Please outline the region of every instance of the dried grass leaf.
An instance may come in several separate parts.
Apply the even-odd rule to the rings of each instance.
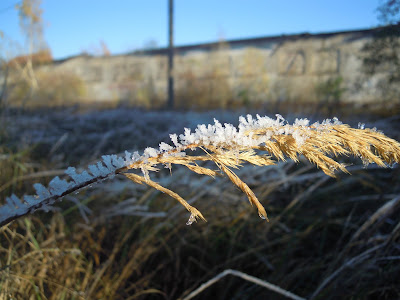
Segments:
[[[189,164],[184,164],[188,169],[196,173],[201,175],[205,175],[210,176],[214,178],[218,175],[218,172],[215,171],[208,168],[203,167],[196,165],[198,164],[193,165]]]
[[[187,203],[187,201],[185,200],[180,196],[176,193],[170,190],[151,180],[139,175],[131,173],[123,173],[125,176],[136,183],[142,184],[144,183],[162,192],[167,194],[173,198],[174,198],[180,202],[196,219],[199,218],[205,221],[207,221],[206,220],[200,211],[199,211],[195,208]]]
[[[260,217],[269,221],[267,214],[264,207],[263,206],[259,201],[252,190],[248,187],[248,185],[241,180],[240,179],[236,174],[227,167],[220,163],[221,170],[228,176],[230,180],[244,192],[247,196],[251,204],[256,206],[258,210],[258,213]]]

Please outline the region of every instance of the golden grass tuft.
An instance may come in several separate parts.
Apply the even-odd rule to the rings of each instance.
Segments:
[[[185,201],[182,197],[147,178],[126,172],[133,169],[140,169],[153,170],[158,165],[183,165],[193,172],[214,177],[223,173],[247,195],[251,204],[256,207],[261,218],[268,220],[267,214],[263,206],[249,186],[238,177],[230,168],[239,169],[245,162],[258,166],[267,166],[275,164],[279,160],[284,160],[288,158],[298,163],[301,155],[319,168],[328,176],[335,177],[335,171],[339,170],[348,173],[346,165],[333,159],[342,156],[352,155],[361,158],[364,164],[374,163],[382,167],[386,167],[400,162],[400,145],[397,141],[386,136],[382,133],[371,129],[356,129],[344,124],[323,126],[319,128],[315,126],[296,126],[292,134],[272,134],[278,130],[273,127],[250,130],[244,134],[254,140],[269,134],[269,140],[257,145],[244,147],[233,144],[209,145],[202,143],[194,143],[171,150],[170,155],[160,154],[156,157],[149,157],[145,162],[141,160],[118,171],[120,173],[137,183],[144,183],[170,195],[177,200],[192,214],[191,218],[206,220],[201,213]],[[203,150],[206,155],[177,157],[174,153],[198,148]],[[202,167],[197,164],[212,160],[220,170],[214,170],[208,167]],[[293,135],[304,136],[304,142],[299,143]]]

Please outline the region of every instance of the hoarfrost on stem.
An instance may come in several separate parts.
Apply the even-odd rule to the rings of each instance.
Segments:
[[[33,186],[36,191],[36,194],[40,197],[38,198],[43,199],[49,197],[50,197],[50,193],[47,188],[45,188],[42,184],[38,183],[35,183]]]
[[[146,158],[151,157],[157,157],[158,155],[158,151],[155,149],[151,147],[147,147],[144,151],[144,155]]]
[[[308,137],[307,131],[315,130],[320,131],[329,130],[330,126],[343,124],[336,118],[324,120],[321,124],[315,123],[309,127],[309,119],[297,119],[291,126],[281,115],[277,114],[275,119],[256,115],[256,119],[250,115],[240,117],[238,128],[228,123],[221,124],[218,120],[214,119],[214,124],[207,125],[203,124],[197,126],[193,133],[190,128],[185,128],[183,134],[169,134],[173,145],[161,142],[158,149],[147,147],[141,156],[137,151],[132,153],[125,150],[124,157],[113,155],[103,155],[101,161],[88,166],[88,170],[78,173],[74,167],[68,167],[65,173],[70,176],[73,182],[68,182],[57,177],[51,180],[48,189],[39,183],[33,184],[37,195],[25,195],[21,201],[16,195],[6,198],[6,204],[0,207],[0,223],[11,216],[22,215],[41,207],[47,209],[57,199],[64,195],[77,190],[89,182],[94,183],[113,176],[120,170],[138,162],[136,167],[141,169],[146,180],[150,180],[149,171],[151,165],[150,160],[159,156],[166,157],[185,157],[188,144],[192,148],[211,145],[218,148],[231,149],[235,151],[261,145],[267,142],[275,135],[291,135],[299,146],[303,145]],[[187,223],[189,226],[197,219],[192,213]],[[364,129],[364,125],[360,125],[359,129]],[[261,133],[256,131],[261,128]],[[171,167],[169,162],[166,166]]]
[[[77,173],[75,168],[73,167],[68,167],[68,168],[65,172],[66,174],[70,176],[77,185],[84,183],[93,179],[93,177],[89,175],[89,173],[85,170],[80,174]]]
[[[55,195],[60,196],[69,189],[72,185],[67,182],[68,181],[62,180],[57,176],[51,180],[49,184],[49,189],[52,195]]]
[[[189,218],[187,222],[186,221],[186,225],[189,225],[187,226],[194,224],[192,223],[196,221],[196,216],[192,213]]]

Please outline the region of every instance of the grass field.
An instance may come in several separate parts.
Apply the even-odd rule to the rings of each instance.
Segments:
[[[145,185],[138,185],[120,175],[67,196],[49,212],[38,211],[0,228],[0,299],[189,299],[193,291],[213,278],[215,282],[197,293],[192,299],[288,299],[292,296],[271,290],[267,282],[304,299],[400,299],[400,170],[397,164],[387,169],[373,164],[365,168],[360,158],[341,157],[351,175],[338,172],[336,178],[329,177],[301,156],[298,164],[289,159],[267,167],[245,165],[235,172],[253,191],[267,211],[270,222],[260,219],[255,208],[249,205],[246,195],[225,176],[210,177],[196,174],[181,166],[152,173],[151,179],[176,192],[206,215],[207,222],[198,221],[186,226],[190,214],[177,201],[166,194]],[[55,176],[61,176],[67,167],[86,168],[105,154],[116,154],[128,150],[142,150],[169,141],[169,133],[182,133],[185,126],[194,129],[198,123],[213,123],[213,118],[236,125],[242,112],[216,111],[206,113],[147,111],[120,109],[81,113],[67,109],[55,111],[42,110],[33,112],[9,111],[2,121],[0,153],[0,198],[3,204],[6,196],[35,193],[31,184],[38,182],[46,184]],[[353,117],[340,120],[356,127],[359,122],[365,122],[367,127],[376,127],[390,137],[400,141],[400,117]],[[288,115],[288,120],[303,116]],[[257,111],[261,116],[268,113]]]

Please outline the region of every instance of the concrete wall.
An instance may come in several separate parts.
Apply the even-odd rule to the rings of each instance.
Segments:
[[[245,96],[251,100],[266,101],[293,100],[315,100],[315,86],[329,79],[342,76],[345,90],[343,101],[368,102],[376,100],[378,96],[375,89],[374,78],[364,82],[361,88],[357,84],[362,76],[361,65],[361,48],[372,36],[370,30],[344,32],[313,35],[308,34],[250,39],[179,47],[175,51],[175,71],[176,93],[184,97],[195,97],[196,91],[210,91],[203,97],[227,97],[227,101]],[[54,64],[40,67],[41,72],[52,72],[71,73],[80,77],[85,82],[86,92],[81,101],[89,100],[106,101],[123,100],[140,103],[145,102],[148,97],[166,99],[167,81],[167,62],[166,49],[156,49],[138,53],[134,53],[121,56],[99,57],[79,56],[55,62]]]

